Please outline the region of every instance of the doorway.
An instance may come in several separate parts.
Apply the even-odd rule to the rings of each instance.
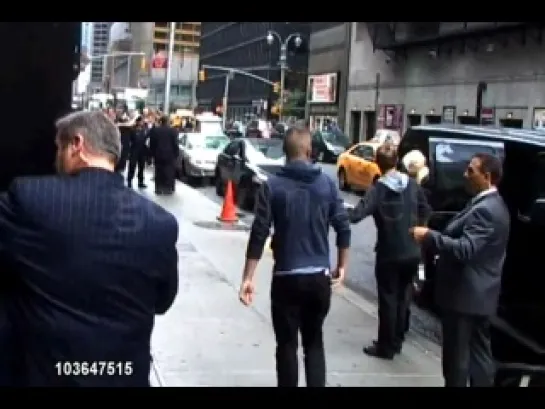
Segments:
[[[463,116],[458,116],[458,123],[462,125],[479,125],[479,120],[477,117],[473,116],[465,115],[461,115]]]
[[[502,127],[513,128],[522,129],[523,125],[523,121],[522,119],[510,118],[502,118],[504,119],[500,119],[500,126]]]
[[[350,138],[353,144],[359,143],[360,139],[361,126],[362,118],[361,111],[351,111],[350,118]]]
[[[365,140],[369,140],[373,138],[375,136],[376,130],[376,112],[374,111],[366,111],[364,112],[365,120]]]
[[[426,115],[426,123],[429,124],[440,124],[442,120],[442,116],[440,115],[435,115],[429,114],[431,115]]]
[[[408,114],[407,117],[407,119],[409,127],[411,127],[421,125],[422,121],[422,115],[418,114]]]

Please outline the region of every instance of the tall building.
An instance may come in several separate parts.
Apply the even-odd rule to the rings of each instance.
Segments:
[[[309,43],[309,77],[306,104],[306,116],[309,121],[311,128],[318,129],[328,120],[334,121],[343,129],[345,122],[347,86],[348,80],[351,24],[344,22],[321,22],[312,24],[312,30]],[[359,135],[350,135],[354,141],[359,141]]]
[[[108,50],[109,37],[110,27],[112,23],[108,22],[94,22],[92,26],[92,43],[91,47],[93,56],[98,56],[107,54]],[[102,88],[103,84],[103,77],[104,73],[103,60],[102,58],[93,58],[91,64],[91,84],[93,88]]]
[[[93,22],[83,22],[82,25],[82,39],[81,43],[82,47],[82,51],[87,53],[88,55],[92,55],[93,32]]]
[[[149,89],[147,104],[154,106],[163,106],[165,96],[164,92],[167,68],[166,63],[170,33],[170,22],[130,22],[130,28],[132,43],[132,52],[143,52],[145,57],[141,64],[132,64],[131,78],[136,78],[136,85]],[[196,90],[199,67],[199,54],[201,27],[201,22],[176,22],[173,63],[171,69],[171,88],[170,92],[171,108],[184,107],[193,107],[196,103]]]
[[[298,22],[202,22],[200,54],[200,64],[236,68],[275,82],[280,80],[280,45],[276,36],[273,44],[268,44],[267,37],[269,30],[274,30],[284,42],[291,34],[299,33],[303,43],[298,48],[292,39],[288,44],[288,52],[287,63],[289,67],[286,76],[285,89],[289,91],[296,90],[305,92],[308,61],[308,44],[311,24]],[[235,75],[229,85],[228,108],[228,117],[239,118],[246,114],[269,110],[278,97],[269,84],[241,75]],[[199,105],[205,109],[216,110],[221,103],[225,85],[225,72],[206,69],[206,80],[198,84],[197,91]]]
[[[87,57],[92,55],[93,29],[93,22],[82,22],[81,25],[81,72],[77,80],[76,93],[80,94],[86,91],[89,84],[90,83],[91,69],[90,61]]]
[[[372,127],[393,129],[403,132],[409,127],[427,123],[453,123],[542,128],[545,116],[545,87],[543,66],[545,62],[545,45],[542,40],[545,24],[520,22],[352,22],[351,27],[350,71],[346,106],[350,111],[345,120],[345,129],[370,137]]]

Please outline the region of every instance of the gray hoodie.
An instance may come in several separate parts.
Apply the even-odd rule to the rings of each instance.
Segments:
[[[349,218],[352,223],[356,223],[369,216],[373,216],[377,229],[377,244],[375,248],[377,255],[377,260],[386,261],[401,261],[418,259],[420,255],[419,247],[410,236],[409,229],[417,225],[424,224],[428,218],[431,210],[428,204],[424,193],[414,180],[404,173],[393,170],[379,178],[376,184],[369,189],[364,197],[355,208],[349,211]]]

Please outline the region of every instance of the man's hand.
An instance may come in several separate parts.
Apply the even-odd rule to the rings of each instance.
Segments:
[[[409,232],[413,237],[416,242],[421,243],[429,232],[429,228],[425,227],[417,226],[409,229]]]
[[[248,306],[252,304],[255,291],[255,286],[252,280],[244,280],[241,285],[239,292],[239,300],[246,306]]]
[[[339,267],[336,268],[336,269],[332,271],[332,287],[336,287],[342,284],[344,280],[345,276],[345,268]]]

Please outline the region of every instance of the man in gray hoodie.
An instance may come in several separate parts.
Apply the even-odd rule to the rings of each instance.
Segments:
[[[373,216],[377,230],[375,273],[377,284],[379,325],[378,338],[373,344],[364,348],[364,354],[386,359],[393,359],[394,355],[401,351],[405,333],[407,311],[409,307],[406,295],[413,278],[417,274],[421,250],[409,234],[409,229],[421,223],[425,226],[431,210],[424,194],[415,181],[407,175],[396,170],[398,159],[396,146],[386,143],[377,149],[376,162],[382,174],[375,185],[370,188],[355,208],[349,210],[350,222],[356,223],[369,216]]]

